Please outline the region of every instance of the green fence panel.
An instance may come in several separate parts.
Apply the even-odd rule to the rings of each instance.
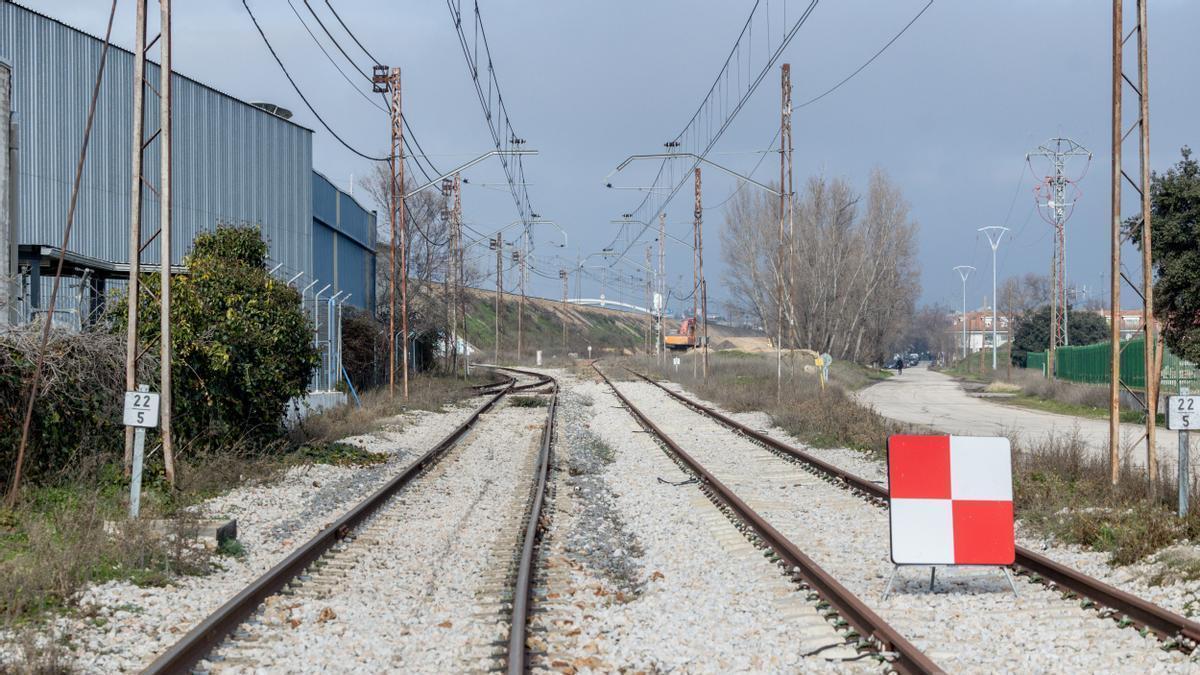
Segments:
[[[1028,352],[1026,366],[1029,369],[1035,369],[1040,371],[1045,376],[1047,357],[1046,352]]]
[[[1055,350],[1055,374],[1058,379],[1091,384],[1108,384],[1111,350],[1108,341],[1091,345],[1062,347]],[[1188,387],[1193,391],[1200,391],[1200,368],[1195,364],[1179,358],[1168,350],[1164,353],[1161,385],[1163,394],[1176,394],[1181,387]],[[1144,347],[1144,338],[1135,338],[1121,344],[1120,361],[1121,379],[1131,389],[1140,390],[1145,388]],[[1047,352],[1032,352],[1027,354],[1027,368],[1039,370],[1046,374]]]

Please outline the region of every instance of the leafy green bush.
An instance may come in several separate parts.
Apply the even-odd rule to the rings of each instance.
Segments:
[[[290,398],[302,396],[319,357],[312,343],[312,329],[297,291],[267,274],[266,263],[268,248],[256,227],[222,225],[212,232],[200,234],[194,241],[192,253],[186,258],[188,274],[173,278],[171,310],[176,447],[185,452],[190,449],[227,450],[231,445],[259,450],[280,439],[286,405]],[[145,318],[159,315],[159,279],[156,275],[144,277],[147,292],[140,297],[140,312]],[[159,323],[149,319],[138,324],[139,335],[144,344],[158,343]],[[118,306],[116,328],[123,333],[125,310]]]

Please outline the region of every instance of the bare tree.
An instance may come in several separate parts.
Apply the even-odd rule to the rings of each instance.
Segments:
[[[726,280],[735,299],[750,309],[772,336],[778,328],[778,314],[782,303],[784,346],[803,347],[858,361],[878,361],[899,344],[912,317],[918,286],[913,250],[917,225],[908,218],[908,207],[899,190],[881,170],[875,170],[870,179],[865,207],[860,214],[860,197],[845,179],[810,178],[796,199],[793,231],[788,232],[784,246],[778,245],[779,211],[777,204],[759,195],[740,194],[727,206],[723,253],[729,272]]]
[[[410,333],[415,336],[435,330],[440,332],[446,329],[447,302],[443,287],[449,268],[450,248],[446,198],[438,191],[430,188],[405,199],[405,219],[408,234],[406,244],[409,292],[408,313]],[[390,310],[390,293],[392,274],[399,274],[401,251],[397,251],[395,271],[390,265],[391,221],[391,172],[387,162],[375,164],[374,170],[359,182],[376,204],[381,215],[377,220],[377,268],[376,281],[377,297],[387,300],[380,303],[380,314],[385,320]],[[469,264],[463,275],[469,285],[478,275]],[[407,184],[405,191],[412,190],[413,184]]]

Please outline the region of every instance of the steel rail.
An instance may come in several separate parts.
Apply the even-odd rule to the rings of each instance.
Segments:
[[[268,597],[275,595],[332,547],[351,533],[353,529],[385,504],[424,470],[460,441],[485,413],[515,388],[511,381],[503,390],[493,395],[446,437],[386,484],[335,521],[237,594],[205,619],[147,667],[144,674],[186,674],[214,648],[234,632],[241,623],[251,616]]]
[[[521,555],[514,586],[507,659],[507,670],[510,675],[522,675],[528,668],[526,647],[528,618],[532,595],[535,566],[535,551],[539,538],[539,532],[551,458],[558,392],[558,384],[552,380],[553,384],[548,408],[546,425],[543,429],[531,504],[522,545]]]
[[[1113,610],[1129,620],[1137,628],[1150,630],[1164,640],[1173,641],[1184,652],[1191,653],[1200,641],[1200,623],[1196,622],[1130,593],[1117,588],[1026,548],[1017,546],[1014,567],[1028,572],[1051,584]],[[659,388],[678,401],[763,445],[799,460],[872,501],[887,504],[889,495],[887,488],[834,466],[810,454],[746,426],[715,410],[669,389],[658,382],[640,373],[626,368],[633,375]]]
[[[880,652],[895,656],[888,664],[901,673],[943,673],[942,669],[879,616],[872,609],[813,561],[744,502],[738,496],[670,438],[627,398],[620,391],[593,361],[593,368],[645,429],[651,432],[707,486],[715,497],[732,511],[787,563],[791,572],[802,579],[824,600],[830,604],[860,635],[872,640],[879,647]]]

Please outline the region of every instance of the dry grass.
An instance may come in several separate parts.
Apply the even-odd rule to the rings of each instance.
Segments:
[[[695,394],[733,412],[760,411],[768,413],[777,425],[813,447],[847,447],[881,455],[888,435],[905,431],[907,427],[891,421],[856,403],[847,392],[883,377],[873,375],[866,369],[846,364],[833,369],[830,382],[823,390],[816,374],[807,372],[799,365],[784,362],[785,375],[780,399],[776,400],[777,364],[773,356],[716,353],[710,356],[710,378],[693,377],[689,354],[684,357],[677,373],[673,366],[663,371],[651,360],[630,361],[630,367],[650,376],[658,374],[679,383]],[[625,373],[622,369],[610,367],[604,372],[618,380]]]
[[[185,537],[157,534],[143,521],[126,521],[120,485],[107,485],[89,490],[70,484],[56,487],[31,488],[15,510],[4,511],[0,517],[0,610],[6,624],[20,623],[71,606],[74,594],[90,583],[100,583],[114,579],[126,579],[140,585],[161,585],[180,574],[199,574],[208,571],[208,552],[191,544]],[[152,498],[146,501],[142,516],[147,520],[166,515]],[[181,530],[187,523],[175,516]]]
[[[1181,541],[1200,539],[1200,489],[1191,485],[1193,511],[1184,518],[1175,516],[1176,484],[1172,476],[1160,475],[1157,498],[1150,500],[1146,472],[1134,466],[1127,455],[1120,469],[1119,485],[1111,486],[1109,465],[1077,437],[1065,436],[1033,444],[1024,443],[1015,433],[1013,437],[1015,507],[1024,527],[1039,535],[1109,553],[1114,564],[1123,565],[1142,560]],[[711,360],[709,381],[693,377],[689,362],[661,373],[651,360],[631,361],[629,366],[648,375],[659,372],[696,395],[734,412],[763,411],[771,416],[775,424],[815,447],[848,447],[862,450],[882,459],[885,455],[886,439],[890,434],[920,431],[886,420],[850,397],[834,371],[834,382],[822,392],[816,378],[798,371],[794,378],[786,378],[781,404],[775,402],[776,366],[772,359],[723,358],[716,354]],[[1163,555],[1164,569],[1176,569],[1160,576],[1164,582],[1189,574],[1200,575],[1200,563],[1193,558],[1175,565],[1176,557]],[[1059,394],[1083,391],[1086,386],[1058,383]],[[604,372],[618,379],[625,373],[614,362]]]
[[[491,381],[485,373],[469,380],[441,375],[422,375],[411,377],[409,383],[409,395],[407,399],[402,396],[399,381],[395,397],[389,396],[386,386],[360,394],[361,407],[352,404],[309,416],[290,432],[289,438],[296,447],[331,442],[377,429],[383,420],[413,410],[441,411],[448,405],[467,398],[474,394],[468,386]]]
[[[1085,384],[1045,378],[1040,372],[1014,368],[1012,374],[1011,382],[1019,387],[1027,395],[1072,405],[1108,409],[1109,403],[1109,391],[1107,385]]]
[[[1183,519],[1174,514],[1178,483],[1164,472],[1157,482],[1158,498],[1149,499],[1149,484],[1144,470],[1134,466],[1127,455],[1119,468],[1119,483],[1113,487],[1109,463],[1087,448],[1078,437],[1070,436],[1048,440],[1031,446],[1014,441],[1014,473],[1015,507],[1022,522],[1035,532],[1069,544],[1076,544],[1109,553],[1114,564],[1123,565],[1139,561],[1177,542],[1200,536],[1200,509],[1195,508]],[[1196,486],[1191,486],[1191,504],[1196,505]]]

